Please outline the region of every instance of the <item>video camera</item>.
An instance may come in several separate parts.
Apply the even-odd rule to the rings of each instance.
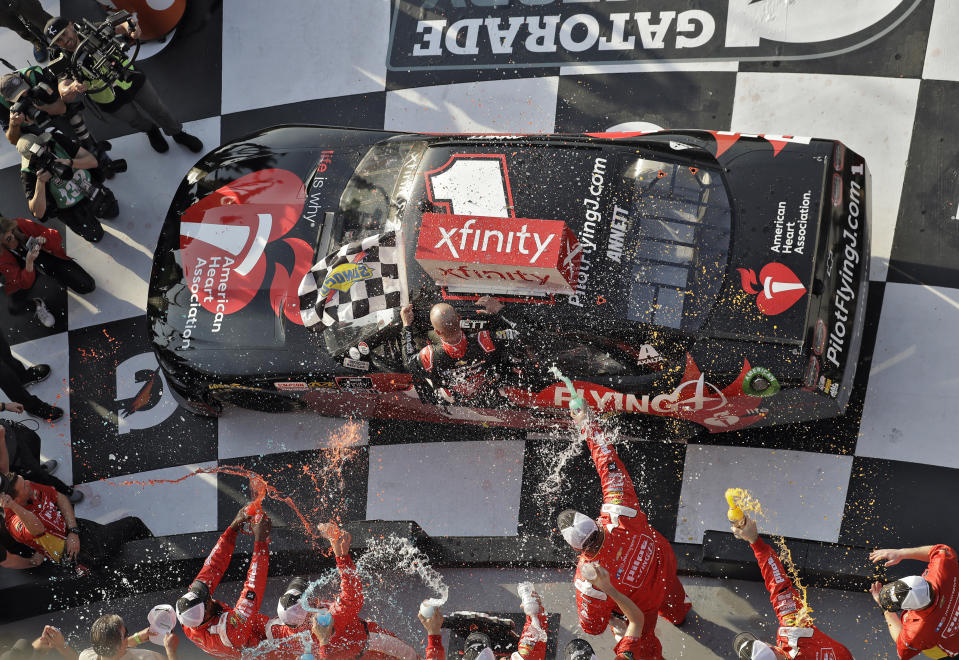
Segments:
[[[46,67],[58,76],[69,76],[79,80],[99,80],[104,83],[100,87],[88,89],[89,92],[96,92],[117,82],[128,82],[135,73],[130,67],[139,53],[139,42],[136,42],[134,53],[129,58],[125,54],[132,44],[128,38],[115,32],[117,26],[128,21],[134,24],[132,16],[128,11],[118,11],[108,16],[104,21],[95,24],[85,18],[74,24],[78,37],[77,47],[72,53],[64,51]]]
[[[113,203],[112,196],[100,185],[87,178],[81,177],[74,179],[74,171],[71,167],[57,161],[55,154],[48,149],[38,144],[31,144],[29,149],[30,153],[29,162],[30,169],[36,172],[43,170],[50,172],[53,177],[62,181],[73,181],[89,202],[92,213],[97,217],[102,217],[108,213],[109,208]],[[123,160],[124,169],[126,164]]]

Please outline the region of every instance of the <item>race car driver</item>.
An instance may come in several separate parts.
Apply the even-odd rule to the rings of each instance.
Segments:
[[[845,646],[823,633],[804,613],[804,603],[774,550],[759,537],[756,521],[746,517],[740,526],[733,526],[731,530],[735,536],[749,543],[757,560],[779,623],[776,644],[772,645],[758,640],[753,634],[745,632],[738,634],[734,641],[734,649],[741,660],[820,660],[827,658],[834,660],[852,660],[853,656]]]
[[[518,325],[500,314],[504,304],[486,295],[477,301],[478,312],[493,316],[500,329],[481,331],[470,337],[460,327],[460,316],[451,305],[444,303],[434,304],[430,312],[430,324],[441,341],[439,345],[428,344],[417,352],[413,334],[414,311],[412,305],[406,305],[401,311],[404,351],[407,365],[413,375],[429,379],[440,396],[449,403],[487,407],[495,407],[506,403],[498,391],[498,384],[513,373],[518,364],[520,343]]]
[[[274,660],[294,659],[307,652],[317,658],[326,658],[330,660],[352,660],[394,658],[405,660],[415,660],[419,657],[413,648],[390,631],[373,622],[360,619],[359,614],[364,602],[361,582],[349,553],[351,537],[349,533],[341,530],[327,530],[340,577],[340,595],[334,602],[308,603],[309,607],[304,607],[302,600],[283,609],[282,618],[286,623],[270,620],[266,630],[266,637],[270,642],[256,652],[256,656],[265,655]],[[303,634],[310,610],[320,610],[312,615],[309,639]]]
[[[869,556],[875,562],[885,560],[885,567],[894,566],[904,559],[928,561],[927,569],[920,576],[914,575],[883,585],[877,582],[872,585],[871,592],[875,601],[882,607],[889,632],[896,643],[899,658],[907,660],[926,650],[934,657],[959,655],[959,588],[959,564],[954,549],[943,544],[906,549],[876,549]]]
[[[614,448],[610,445],[604,432],[593,419],[585,405],[571,411],[580,433],[585,437],[602,483],[603,501],[600,517],[595,520],[577,511],[565,510],[558,517],[558,528],[569,545],[580,552],[575,577],[576,598],[580,626],[586,634],[599,635],[606,629],[616,605],[605,593],[593,587],[587,579],[593,572],[585,566],[597,563],[609,572],[612,585],[635,603],[644,614],[644,624],[637,649],[641,658],[662,658],[661,645],[654,632],[658,614],[677,626],[682,624],[691,606],[676,572],[677,559],[669,542],[651,526],[642,510],[632,482]]]
[[[176,602],[177,617],[183,627],[184,634],[206,654],[222,658],[240,658],[243,649],[257,646],[264,638],[264,626],[269,617],[259,613],[268,573],[270,520],[263,512],[250,513],[245,505],[221,536],[187,593]],[[254,537],[254,549],[243,590],[234,608],[212,598],[230,562],[239,531],[249,521]]]

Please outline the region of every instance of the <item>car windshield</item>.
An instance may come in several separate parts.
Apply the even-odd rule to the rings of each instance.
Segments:
[[[382,142],[372,147],[361,160],[340,197],[337,211],[326,215],[317,250],[317,261],[336,252],[345,245],[368,238],[396,231],[400,226],[400,212],[409,194],[416,168],[425,149],[425,141],[398,140]],[[399,308],[393,307],[362,313],[367,309],[363,300],[365,296],[375,297],[379,292],[374,283],[364,282],[361,287],[347,286],[340,292],[333,292],[326,305],[341,306],[347,298],[351,307],[349,314],[336,314],[351,318],[336,321],[328,327],[318,326],[327,350],[331,355],[339,356],[360,342],[372,343],[380,333],[398,318]],[[365,259],[354,255],[346,259],[353,263],[365,263]],[[376,301],[369,299],[369,309],[375,307]]]
[[[678,329],[695,330],[703,324],[721,288],[728,259],[730,240],[731,212],[729,200],[717,170],[635,157],[627,162],[619,179],[631,201],[632,212],[621,214],[619,223],[614,210],[609,246],[615,251],[621,251],[620,262],[629,268],[629,293],[626,314],[630,320]],[[621,232],[623,239],[617,241],[616,232]]]

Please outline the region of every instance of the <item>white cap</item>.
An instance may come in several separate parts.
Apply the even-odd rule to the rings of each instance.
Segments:
[[[192,592],[188,592],[183,598],[190,603],[180,611],[177,612],[177,618],[183,627],[192,628],[200,626],[203,622],[205,618],[205,602],[200,599],[198,595]]]
[[[562,535],[569,545],[578,550],[582,550],[585,543],[589,536],[598,529],[595,521],[587,516],[577,511],[575,512],[572,525],[561,530]]]
[[[932,603],[932,595],[929,583],[925,579],[920,576],[913,575],[902,578],[900,581],[910,588],[908,592],[902,599],[901,606],[902,610],[917,610],[922,609],[928,606]],[[895,600],[895,589],[890,595],[891,599]]]
[[[177,619],[175,611],[172,605],[166,604],[161,604],[156,606],[148,613],[149,631],[149,638],[151,642],[162,646],[165,636],[173,631],[176,627]]]

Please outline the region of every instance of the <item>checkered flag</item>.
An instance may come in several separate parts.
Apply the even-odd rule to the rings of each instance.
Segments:
[[[396,231],[390,231],[347,244],[318,262],[304,277],[299,286],[300,312],[304,325],[309,327],[321,322],[325,328],[339,321],[350,321],[362,318],[375,312],[400,306],[401,299],[398,261],[400,257],[396,241]]]

